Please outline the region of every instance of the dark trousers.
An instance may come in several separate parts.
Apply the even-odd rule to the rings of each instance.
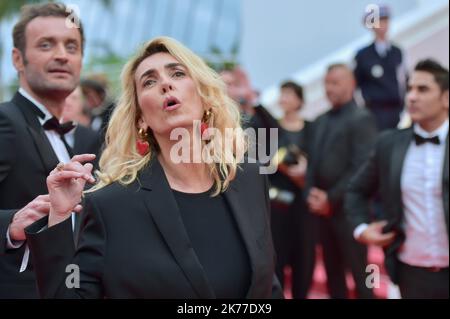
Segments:
[[[373,291],[366,286],[366,279],[368,274],[366,273],[367,259],[367,248],[354,240],[352,232],[345,217],[340,213],[328,218],[324,217],[319,217],[320,231],[320,240],[323,252],[323,256],[327,278],[327,284],[329,292],[331,298],[338,299],[344,299],[348,298],[348,290],[346,282],[346,270],[350,270],[353,276],[356,288],[357,298],[368,299],[373,298]]]
[[[21,264],[25,249],[25,245],[20,248],[13,250],[7,250],[5,254],[0,256],[0,299],[34,299],[38,298],[38,292],[35,277],[32,268],[32,260],[30,259],[27,269],[23,272],[18,272]]]
[[[399,278],[399,286],[402,298],[407,299],[449,299],[449,268],[443,269],[438,271],[419,267],[411,266],[403,263],[399,263],[399,268],[398,272]]]
[[[285,280],[284,272],[285,266],[290,266],[292,270],[292,297],[295,299],[305,299],[311,286],[314,271],[315,261],[315,247],[318,240],[318,229],[317,220],[307,211],[304,203],[295,203],[289,207],[278,205],[272,202],[271,206],[271,222],[273,241],[277,257],[276,270],[276,274],[283,288]]]

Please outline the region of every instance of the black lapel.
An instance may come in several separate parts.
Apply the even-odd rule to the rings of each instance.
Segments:
[[[83,154],[82,149],[82,147],[89,143],[86,139],[83,131],[79,124],[75,129],[74,134],[74,139],[73,150],[74,154]]]
[[[46,171],[48,175],[52,169],[57,165],[58,161],[57,157],[38,119],[38,116],[36,112],[37,107],[30,101],[24,97],[20,93],[16,93],[11,102],[16,105],[21,111],[24,116],[26,121],[28,125],[27,127],[29,132],[32,137],[37,150]]]
[[[449,136],[447,135],[446,141],[446,145],[444,159],[443,175],[442,186],[444,210],[447,229],[447,230],[449,234],[449,219],[448,202],[449,196],[448,192],[449,176]]]
[[[313,152],[314,156],[320,156],[323,147],[322,143],[323,137],[326,131],[328,125],[329,119],[329,114],[325,114],[320,120],[317,124],[314,134],[315,136],[313,148]]]
[[[142,188],[141,195],[150,214],[165,240],[175,259],[181,268],[200,299],[215,298],[215,294],[206,277],[206,275],[195,253],[185,228],[175,199],[172,193],[164,172],[158,160],[154,158],[149,164],[139,175],[138,180]]]
[[[256,287],[255,283],[258,275],[256,271],[257,267],[256,244],[256,239],[253,233],[253,227],[250,222],[250,220],[245,217],[249,216],[249,209],[243,205],[248,202],[248,198],[244,198],[239,194],[244,194],[246,193],[239,189],[240,185],[237,177],[231,184],[224,194],[224,197],[227,201],[230,207],[242,238],[245,244],[250,260],[252,273],[250,287],[246,297],[249,298],[254,294],[253,291]]]
[[[400,132],[397,136],[397,140],[392,142],[392,154],[390,159],[392,167],[390,183],[392,192],[393,190],[392,199],[399,199],[398,205],[399,205],[395,211],[398,212],[397,218],[402,218],[403,206],[402,202],[401,187],[401,177],[403,166],[407,151],[409,147],[412,140],[413,134],[413,128],[410,128]]]

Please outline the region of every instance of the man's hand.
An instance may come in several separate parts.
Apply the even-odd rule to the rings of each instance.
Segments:
[[[390,245],[394,241],[395,237],[395,232],[383,233],[383,228],[387,225],[387,221],[377,221],[379,222],[374,222],[368,225],[367,229],[356,239],[363,244],[370,245],[375,245],[383,247]]]
[[[49,195],[40,195],[15,214],[11,223],[9,227],[9,236],[12,241],[24,241],[26,238],[24,231],[24,229],[38,220],[44,217],[49,214],[50,206],[50,199]]]
[[[331,208],[330,204],[328,200],[328,196],[326,192],[320,189],[316,188],[312,188],[309,194],[307,199],[307,203],[311,212],[317,215],[325,217],[331,216]]]

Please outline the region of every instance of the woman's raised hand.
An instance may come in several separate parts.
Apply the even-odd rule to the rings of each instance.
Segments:
[[[50,200],[49,227],[59,223],[67,219],[73,211],[78,212],[82,211],[82,206],[80,204],[83,192],[86,182],[93,183],[96,181],[92,175],[93,164],[89,163],[85,163],[95,159],[95,155],[91,154],[75,155],[69,163],[59,163],[55,169],[50,174],[47,178],[47,184]]]

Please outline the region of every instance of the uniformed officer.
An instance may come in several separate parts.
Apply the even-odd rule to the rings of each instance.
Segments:
[[[401,49],[391,43],[388,38],[389,23],[391,14],[388,6],[375,6],[373,10],[364,14],[364,23],[366,27],[373,30],[375,37],[375,41],[368,46],[362,49],[356,54],[355,61],[355,76],[363,97],[367,106],[375,116],[379,131],[391,128],[395,128],[399,122],[401,113],[403,109],[403,103],[405,91],[406,75],[406,69],[404,66],[404,58]]]

